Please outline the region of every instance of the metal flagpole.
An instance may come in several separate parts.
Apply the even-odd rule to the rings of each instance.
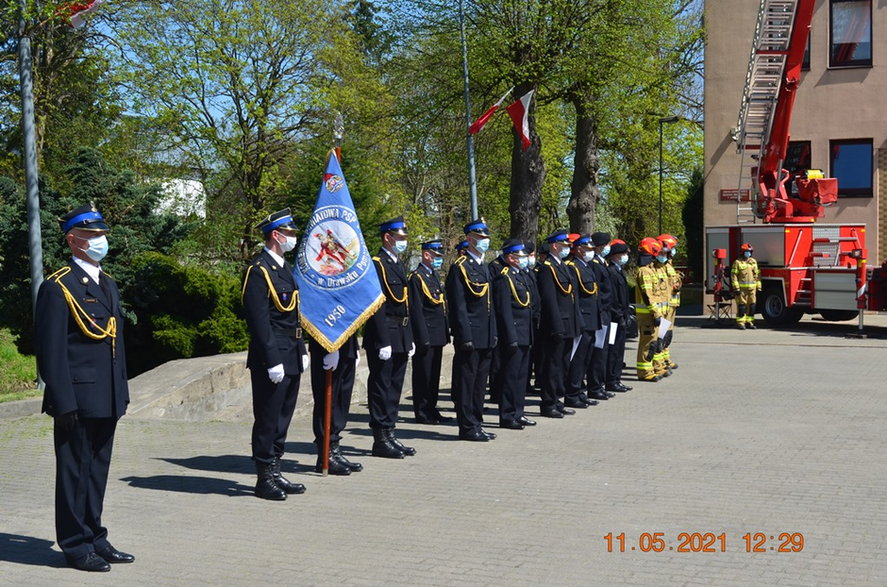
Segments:
[[[18,36],[18,50],[20,85],[22,112],[23,156],[27,196],[26,201],[29,238],[32,312],[36,306],[37,294],[43,279],[42,243],[39,204],[38,175],[36,146],[32,68],[31,43],[26,20],[27,0],[21,0]]]
[[[459,15],[461,39],[463,70],[466,127],[466,131],[471,126],[471,113],[469,87],[469,77],[467,47],[465,34],[464,13],[464,0],[459,0]],[[477,191],[476,179],[473,135],[466,132],[467,140],[470,198],[471,219],[478,219]]]

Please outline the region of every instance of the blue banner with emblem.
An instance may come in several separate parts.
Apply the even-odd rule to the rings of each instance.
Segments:
[[[382,305],[384,298],[372,260],[366,246],[350,194],[336,155],[333,151],[329,158],[314,210],[299,244],[293,273],[300,291],[300,308],[302,327],[329,352],[337,350]]]

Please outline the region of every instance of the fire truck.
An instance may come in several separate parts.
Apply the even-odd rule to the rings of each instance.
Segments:
[[[795,324],[806,313],[818,313],[828,320],[851,320],[860,315],[860,309],[883,310],[887,307],[887,266],[868,268],[864,224],[837,224],[819,223],[827,208],[837,201],[837,179],[824,177],[817,169],[793,174],[783,168],[788,148],[790,120],[816,0],[761,0],[737,126],[732,133],[742,160],[737,198],[737,224],[706,227],[707,261],[706,275],[710,276],[709,289],[718,301],[720,296],[728,297],[729,276],[721,262],[736,260],[741,243],[751,243],[760,269],[763,292],[758,296],[757,309],[770,325]]]

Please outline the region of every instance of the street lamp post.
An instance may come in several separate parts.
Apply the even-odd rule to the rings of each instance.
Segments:
[[[663,117],[659,118],[659,197],[658,220],[658,234],[662,234],[663,200],[663,124],[670,123],[674,123],[679,121],[681,117],[675,116],[668,117]]]

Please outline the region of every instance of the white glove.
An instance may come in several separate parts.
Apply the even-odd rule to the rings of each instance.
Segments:
[[[306,352],[306,354],[302,355],[302,364],[303,372],[307,372],[309,367],[310,361],[309,356]]]
[[[323,370],[336,370],[339,360],[339,352],[338,350],[331,353],[325,355],[323,359]]]
[[[392,353],[392,347],[389,345],[379,349],[379,358],[384,361],[390,360]]]
[[[355,362],[355,371],[359,366],[361,361],[359,349],[356,353]]]
[[[412,343],[410,351],[408,353],[408,358],[412,358],[413,355],[414,357],[416,346],[415,348],[415,343]]]
[[[282,363],[267,369],[269,378],[273,384],[278,384],[283,380],[285,375],[284,368]]]

